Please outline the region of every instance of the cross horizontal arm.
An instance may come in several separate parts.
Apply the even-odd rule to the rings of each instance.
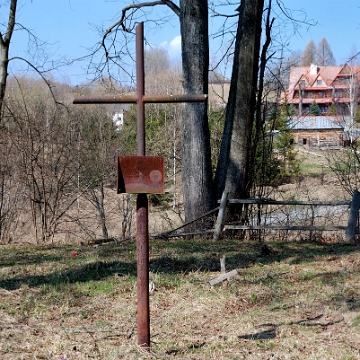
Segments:
[[[173,103],[196,102],[204,102],[208,100],[208,95],[204,94],[184,94],[180,95],[143,95],[142,100],[145,103]],[[73,100],[73,104],[95,104],[118,103],[137,103],[139,100],[136,95],[112,95],[110,96],[90,97],[86,96],[78,97]]]
[[[113,96],[106,96],[94,97],[84,96],[78,97],[73,100],[73,104],[96,104],[117,103],[137,103],[138,99],[136,95],[117,95]]]
[[[144,103],[174,103],[193,102],[205,102],[209,96],[205,94],[184,94],[182,95],[144,95],[143,98]]]

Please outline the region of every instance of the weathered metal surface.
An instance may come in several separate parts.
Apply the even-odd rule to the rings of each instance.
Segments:
[[[143,100],[145,89],[144,59],[144,43],[143,22],[136,27],[136,90],[138,99],[137,104],[137,156],[145,156],[145,104]]]
[[[208,95],[204,94],[194,94],[190,95],[186,94],[180,95],[143,95],[140,100],[144,103],[179,103],[190,102],[188,103],[197,102],[204,102],[208,99]],[[137,95],[111,95],[109,96],[102,96],[98,97],[90,96],[84,96],[76,97],[73,101],[74,104],[96,104],[119,103],[137,103],[139,99]]]
[[[73,104],[100,104],[127,103],[137,103],[138,99],[136,95],[112,95],[108,96],[83,96],[77,97],[73,100]]]
[[[150,348],[150,317],[149,294],[149,245],[148,222],[148,200],[146,194],[138,194],[137,201],[136,224],[137,224],[136,235],[137,263],[137,317],[138,339],[138,345],[144,349],[149,350]]]
[[[156,156],[119,156],[118,159],[117,186],[117,193],[152,194],[164,194],[164,158]]]
[[[144,95],[143,100],[146,103],[185,103],[183,102],[192,103],[203,102],[207,101],[209,95],[205,94],[183,94],[181,95]]]

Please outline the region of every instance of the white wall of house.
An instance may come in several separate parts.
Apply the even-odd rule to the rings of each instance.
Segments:
[[[118,130],[121,130],[124,124],[124,112],[123,110],[120,112],[115,112],[113,116],[113,121]]]

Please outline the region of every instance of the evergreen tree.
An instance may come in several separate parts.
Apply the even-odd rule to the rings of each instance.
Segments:
[[[330,107],[329,115],[332,116],[338,115],[337,114],[337,112],[335,103],[332,103]]]
[[[319,43],[316,50],[316,61],[317,65],[322,66],[332,66],[336,65],[336,61],[334,56],[328,43],[325,37],[319,42]]]
[[[256,159],[255,163],[256,169],[256,186],[275,185],[287,178],[299,174],[300,163],[296,158],[296,152],[290,127],[289,122],[294,110],[292,106],[287,105],[270,112],[268,120],[267,130],[264,135],[263,139],[260,140],[256,149]]]
[[[320,110],[318,104],[314,101],[313,101],[310,106],[309,111],[309,115],[319,116],[320,114]]]
[[[307,45],[301,57],[301,66],[309,66],[316,63],[316,47],[314,41],[311,39]]]
[[[278,129],[280,130],[280,134],[274,139],[274,147],[275,153],[279,162],[278,165],[278,170],[281,177],[284,177],[298,175],[299,171],[300,164],[296,157],[296,153],[293,135],[292,136],[290,125],[289,125],[291,116],[294,114],[294,109],[291,104],[290,106],[282,106],[280,114],[277,119]]]

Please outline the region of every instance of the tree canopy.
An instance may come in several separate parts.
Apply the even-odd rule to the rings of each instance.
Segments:
[[[310,66],[311,64],[315,64],[319,66],[332,66],[336,65],[336,61],[330,46],[328,42],[324,36],[316,47],[314,40],[311,39],[306,46],[303,52],[301,57],[301,61],[300,66]]]
[[[323,38],[322,38],[317,47],[316,54],[317,65],[322,66],[332,66],[336,65],[336,61],[329,44],[325,37]]]
[[[301,66],[309,66],[316,63],[316,46],[313,40],[311,39],[306,46],[304,52],[302,53],[301,60]]]

